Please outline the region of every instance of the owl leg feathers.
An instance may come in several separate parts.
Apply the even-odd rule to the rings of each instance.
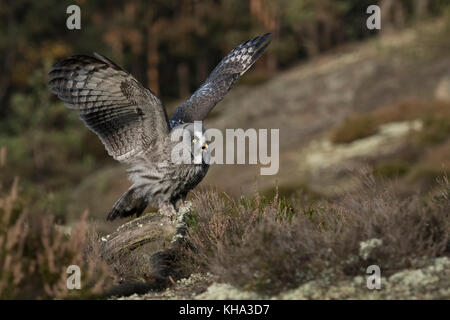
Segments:
[[[185,205],[187,195],[187,191],[186,193],[182,193],[178,199],[173,203],[175,210],[178,211],[180,207]]]
[[[135,214],[139,217],[144,211],[148,204],[148,200],[144,193],[142,194],[136,189],[132,187],[125,193],[121,197],[115,204],[107,216],[107,220],[111,221],[118,217],[123,218]]]
[[[159,212],[163,215],[165,215],[172,218],[172,217],[176,217],[177,213],[175,206],[171,203],[161,203],[159,206]]]

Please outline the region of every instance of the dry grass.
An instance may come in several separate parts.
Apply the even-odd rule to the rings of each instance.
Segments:
[[[425,199],[418,195],[405,199],[396,195],[394,186],[378,185],[370,175],[361,178],[361,186],[358,191],[334,202],[322,202],[315,204],[299,204],[296,208],[276,197],[270,201],[257,197],[251,200],[232,201],[213,192],[198,194],[195,203],[196,211],[192,217],[191,228],[188,238],[190,246],[184,253],[191,265],[192,271],[210,271],[222,281],[241,287],[267,293],[274,293],[297,286],[306,281],[329,274],[333,279],[364,274],[368,265],[377,264],[382,268],[384,275],[419,264],[420,258],[450,255],[449,237],[450,217],[450,185],[447,178],[443,178],[441,189]],[[370,251],[368,255],[362,256],[359,249],[362,243],[371,239],[380,239],[383,244]]]
[[[79,223],[74,227],[69,235],[56,225],[52,216],[46,213],[37,214],[30,209],[19,195],[18,179],[15,180],[10,190],[0,197],[0,299],[13,299],[17,298],[34,299],[92,298],[100,296],[111,282],[111,274],[107,265],[99,259],[98,249],[94,241],[92,241],[86,213],[82,217]],[[81,290],[68,290],[66,283],[68,275],[67,267],[71,265],[76,265],[80,267],[81,273]]]

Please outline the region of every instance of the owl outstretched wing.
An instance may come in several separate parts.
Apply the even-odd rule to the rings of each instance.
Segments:
[[[88,128],[99,136],[109,154],[116,160],[127,163],[132,161],[135,156],[156,146],[169,132],[169,126],[166,111],[161,101],[149,90],[143,87],[135,78],[108,59],[94,52],[95,57],[80,55],[69,57],[55,64],[49,74],[50,78],[49,87],[60,99],[64,101],[67,107],[79,110],[80,116]]]
[[[208,113],[218,102],[222,100],[227,93],[233,86],[239,77],[247,71],[251,67],[264,51],[270,43],[270,39],[262,47],[262,44],[270,37],[269,33],[245,42],[234,48],[228,55],[224,57],[197,91],[184,103],[177,108],[170,120],[171,127],[173,127],[182,122],[191,122],[204,120]]]

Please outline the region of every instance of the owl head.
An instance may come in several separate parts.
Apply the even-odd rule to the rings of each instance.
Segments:
[[[172,141],[179,141],[175,146],[175,154],[182,157],[182,163],[205,164],[209,164],[210,154],[208,147],[210,142],[207,137],[205,129],[203,126],[201,121],[196,121],[193,123],[186,123],[178,126],[172,130]]]

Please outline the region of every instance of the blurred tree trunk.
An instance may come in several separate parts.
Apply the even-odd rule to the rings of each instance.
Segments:
[[[305,33],[304,31],[305,37],[304,42],[308,56],[313,57],[319,54],[320,50],[319,47],[317,29],[314,22],[310,22],[305,25]]]
[[[267,69],[269,73],[269,74],[273,74],[277,71],[278,67],[278,59],[276,54],[274,51],[268,50],[266,54],[267,60]],[[280,37],[280,20],[278,17],[274,16],[271,20],[269,25],[268,26],[271,33],[272,41],[276,42]]]
[[[147,56],[147,85],[157,96],[160,92],[159,83],[159,72],[158,67],[159,61],[158,46],[159,44],[158,33],[160,26],[159,22],[153,23],[150,19],[147,28],[147,48],[146,52]]]
[[[420,19],[427,15],[429,11],[430,0],[415,0],[414,7],[414,14],[416,19]]]
[[[3,55],[2,64],[0,71],[3,77],[0,77],[0,105],[3,106],[0,110],[0,115],[7,112],[6,108],[7,104],[9,90],[11,85],[11,68],[14,64],[13,63],[15,56],[15,48],[11,48]]]
[[[405,9],[401,2],[397,0],[381,0],[379,6],[380,4],[381,18],[381,33],[390,33],[396,29],[404,27],[406,22],[406,14]]]
[[[17,49],[17,45],[14,40],[8,39],[1,39],[5,42],[0,46],[0,51],[4,51],[0,55],[1,60],[0,69],[0,115],[2,116],[6,115],[9,110],[7,110],[9,97],[11,93],[11,85],[12,69],[14,65],[16,58]],[[7,16],[2,15],[7,24],[7,34],[12,34],[15,26],[17,25],[16,16],[11,8],[5,8],[3,13]]]
[[[275,8],[271,12],[265,4],[263,0],[250,0],[250,13],[257,21],[261,23],[267,31],[272,33],[272,38],[274,42],[279,38],[280,34],[280,21],[279,14]],[[278,60],[276,55],[274,52],[268,51],[266,54],[266,68],[269,73],[273,73],[277,70],[278,66]],[[277,6],[273,7],[278,9]]]
[[[177,69],[179,88],[179,97],[182,98],[188,96],[190,92],[189,87],[189,69],[187,64],[183,62],[178,64]]]
[[[204,82],[206,79],[208,75],[208,68],[207,57],[203,49],[201,54],[199,54],[199,58],[197,59],[196,66],[197,81],[199,84]]]

